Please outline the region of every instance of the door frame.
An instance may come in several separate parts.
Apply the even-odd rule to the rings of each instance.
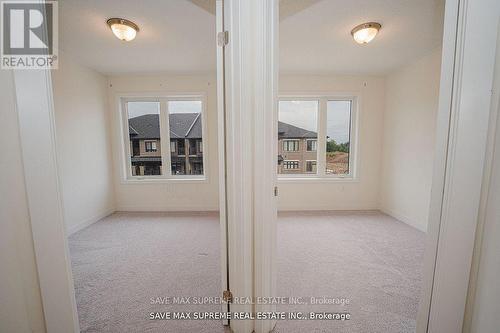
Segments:
[[[495,45],[497,28],[495,14],[499,6],[495,0],[446,0],[445,25],[437,138],[426,263],[424,292],[416,332],[460,332],[462,326],[480,197],[493,74]],[[63,215],[56,149],[53,96],[50,70],[17,70],[14,75],[26,187],[45,321],[49,332],[79,332],[73,283]],[[277,12],[270,7],[277,5],[275,0],[266,5],[261,0],[257,3],[240,0],[226,0],[229,5],[224,10],[226,30],[230,31],[229,64],[239,70],[225,73],[227,90],[233,95],[225,98],[228,105],[248,112],[258,105],[265,111],[276,102],[268,91],[260,88],[254,96],[262,96],[262,104],[253,104],[247,92],[258,88],[240,80],[251,76],[246,61],[255,54],[241,44],[242,40],[257,36],[265,38],[265,44],[273,51],[253,60],[258,66],[258,80],[269,79],[267,89],[275,85],[278,72],[277,63]],[[272,295],[277,289],[273,281],[275,252],[267,256],[263,249],[274,249],[276,237],[275,232],[259,220],[255,225],[245,216],[240,222],[230,224],[229,249],[236,251],[229,254],[230,276],[242,279],[233,281],[231,285],[242,291],[241,296],[259,294],[259,290]],[[237,133],[232,125],[236,119],[241,126],[249,116],[242,112],[239,119],[231,118],[226,132],[235,139],[243,139],[242,144],[255,144],[246,140],[260,133],[262,137],[254,137],[256,144],[262,144],[262,138],[273,138],[273,126],[255,126],[251,135],[248,128],[240,127],[242,133]],[[251,156],[252,152],[246,150],[237,152],[229,163],[250,177],[261,175],[272,181],[273,173],[255,173],[244,166],[245,156]],[[246,184],[231,178],[234,182],[228,191],[229,197],[239,198],[240,207],[245,211],[249,208],[245,202],[252,193],[244,192],[239,194],[232,192]],[[246,332],[267,330],[267,324],[241,322],[241,326],[232,328],[237,332]],[[267,151],[259,151],[271,164],[274,157]],[[259,187],[267,196],[260,198],[262,204],[267,197],[268,186]],[[256,28],[255,35],[248,36],[248,25]],[[473,157],[464,153],[474,146]],[[255,310],[244,306],[241,310]],[[262,14],[260,20],[254,11]],[[256,252],[255,243],[261,246]],[[262,112],[258,117],[267,117]],[[274,117],[276,111],[269,110]],[[258,270],[253,270],[257,262]]]
[[[226,119],[224,64],[224,53],[225,45],[221,44],[217,40],[217,88],[218,142],[218,164],[219,168],[218,172],[219,180],[219,212],[221,249],[221,280],[222,292],[230,290],[229,279],[229,267],[228,230],[227,208],[228,209],[226,193],[227,193],[226,184],[227,184],[226,177],[226,140],[225,125]],[[217,39],[220,33],[224,33],[224,0],[216,0],[216,27]],[[222,311],[230,311],[230,304],[222,304]],[[229,325],[229,319],[223,319],[223,325]]]
[[[446,0],[439,105],[437,120],[436,146],[429,217],[429,224],[424,265],[424,282],[417,323],[417,332],[462,332],[476,230],[477,226],[484,169],[486,165],[485,157],[487,149],[488,125],[491,109],[491,94],[496,46],[492,41],[496,41],[498,15],[500,4],[494,0]]]
[[[224,49],[225,93],[226,173],[228,236],[228,254],[230,290],[235,297],[273,296],[276,290],[276,241],[277,199],[275,195],[276,177],[277,147],[272,143],[277,141],[276,103],[277,97],[278,13],[278,0],[224,0],[224,30],[229,32],[229,41]],[[235,333],[270,332],[276,322],[259,320],[233,320],[230,325]],[[276,305],[231,304],[231,311],[243,312],[266,311],[274,311]]]

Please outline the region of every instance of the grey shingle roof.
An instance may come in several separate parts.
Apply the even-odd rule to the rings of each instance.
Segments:
[[[177,113],[169,115],[170,133],[171,138],[188,138],[201,139],[202,137],[201,114],[197,113]],[[129,119],[129,133],[131,138],[136,139],[160,139],[159,114],[148,114]]]
[[[176,113],[169,115],[170,129],[170,134],[171,138],[187,138],[202,139],[202,129],[201,114],[197,113]],[[130,137],[134,139],[160,139],[159,119],[159,115],[155,114],[148,114],[129,119],[129,129]],[[317,138],[317,133],[282,122],[278,122],[278,126],[279,138]]]
[[[278,124],[278,134],[279,138],[317,138],[317,134],[318,133],[311,131],[298,127],[279,121]]]

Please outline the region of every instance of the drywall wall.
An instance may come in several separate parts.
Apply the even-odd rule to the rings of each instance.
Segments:
[[[381,210],[408,224],[413,226],[423,231],[427,231],[427,224],[432,176],[434,152],[436,119],[438,107],[441,54],[441,49],[437,49],[417,61],[389,75],[386,82],[386,111],[384,117],[383,136],[383,146],[380,195],[380,206]]]
[[[116,210],[125,211],[197,211],[218,210],[218,171],[217,126],[216,81],[215,75],[125,75],[109,77],[109,99],[110,111],[113,121],[113,146],[115,177]],[[176,94],[206,94],[206,109],[207,133],[203,134],[208,141],[208,145],[205,151],[208,163],[205,167],[206,181],[182,181],[153,183],[149,182],[141,182],[129,183],[125,182],[119,170],[123,169],[121,131],[122,130],[119,118],[119,96],[125,94],[131,96],[145,94],[159,95]]]
[[[63,199],[65,221],[68,233],[74,232],[92,223],[114,211],[114,197],[110,127],[108,115],[107,94],[107,81],[104,76],[75,62],[61,52],[59,60],[59,68],[52,71],[56,126],[57,145],[59,169]]]
[[[378,209],[379,179],[380,173],[383,119],[385,104],[385,79],[381,77],[359,76],[317,76],[295,75],[281,75],[279,81],[280,94],[284,95],[344,94],[348,96],[356,95],[358,99],[358,140],[357,179],[352,181],[305,180],[292,182],[278,181],[279,187],[278,210],[343,210]]]
[[[0,100],[2,104],[0,111],[0,122],[2,126],[0,133],[0,140],[5,146],[0,157],[0,222],[0,332],[45,332],[45,326],[37,274],[29,214],[24,179],[18,121],[15,103],[13,80],[11,71],[0,70]]]

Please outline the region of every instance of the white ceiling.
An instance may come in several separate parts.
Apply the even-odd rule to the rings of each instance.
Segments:
[[[307,73],[385,74],[431,51],[441,44],[444,0],[323,0],[280,22],[280,72]],[[357,25],[369,21],[375,21],[382,24],[382,28],[376,38],[368,45],[359,45],[354,42],[350,34],[351,29]]]
[[[60,5],[59,20],[60,48],[66,53],[75,58],[81,63],[102,73],[153,72],[175,72],[184,73],[213,71],[215,67],[215,16],[186,0],[61,0]],[[128,19],[138,24],[140,30],[133,42],[123,42],[115,38],[105,21],[111,17],[120,17]]]
[[[280,71],[288,73],[305,73],[385,74],[429,52],[440,45],[442,32],[443,0],[280,0]],[[61,0],[60,5],[60,48],[80,63],[106,74],[169,72],[180,73],[211,72],[215,71],[215,17],[212,9],[214,0]],[[135,40],[128,43],[120,41],[114,37],[106,24],[106,20],[111,17],[124,17],[139,24],[140,30]],[[356,25],[367,21],[376,21],[382,23],[382,29],[374,42],[363,46],[355,44],[349,32]]]

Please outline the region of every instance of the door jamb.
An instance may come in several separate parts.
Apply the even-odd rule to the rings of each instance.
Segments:
[[[458,332],[462,331],[479,208],[487,142],[488,123],[490,116],[490,105],[496,45],[490,41],[496,41],[498,15],[500,4],[494,0],[448,0],[446,3],[439,106],[437,124],[436,148],[429,218],[429,228],[424,269],[424,283],[417,324],[417,332]]]
[[[217,55],[217,103],[218,125],[218,164],[219,168],[218,172],[219,180],[219,212],[220,228],[221,250],[221,279],[222,293],[230,290],[229,281],[229,276],[228,257],[229,253],[228,244],[228,231],[226,186],[227,182],[226,177],[226,149],[225,116],[226,112],[225,97],[225,86],[224,53],[225,45],[217,45],[216,49]],[[224,33],[224,0],[216,0],[216,34]],[[222,304],[222,311],[229,311],[231,306],[229,304]],[[229,319],[223,319],[223,325],[229,325]]]

